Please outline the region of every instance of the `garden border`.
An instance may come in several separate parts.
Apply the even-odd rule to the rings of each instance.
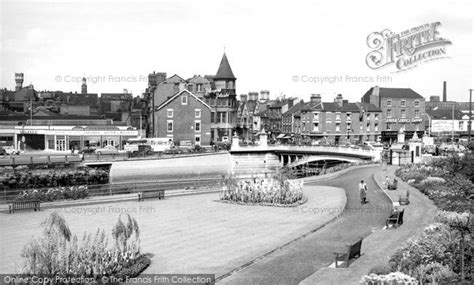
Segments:
[[[212,200],[215,202],[220,202],[229,204],[233,204],[245,206],[261,206],[274,207],[287,208],[299,206],[307,202],[309,200],[308,199],[304,194],[302,199],[294,203],[290,204],[282,204],[262,203],[248,203],[235,201],[227,200]]]

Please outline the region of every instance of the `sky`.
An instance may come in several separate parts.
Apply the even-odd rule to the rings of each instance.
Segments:
[[[448,100],[469,101],[469,89],[473,87],[473,6],[472,1],[332,1],[191,1],[22,1],[0,0],[0,88],[15,89],[14,72],[24,72],[24,85],[33,84],[36,90],[81,91],[81,77],[88,77],[88,93],[121,92],[126,89],[136,95],[142,94],[147,86],[147,75],[152,72],[166,72],[169,76],[177,74],[186,79],[196,75],[215,74],[225,51],[237,80],[237,94],[244,94],[252,91],[269,90],[273,98],[277,96],[295,96],[309,101],[310,94],[321,94],[324,101],[332,101],[337,93],[351,101],[360,101],[361,97],[371,86],[411,88],[427,98],[432,95],[441,95],[443,81],[447,81]],[[369,34],[387,29],[397,33],[431,22],[440,22],[439,36],[452,42],[444,47],[446,52],[444,58],[423,63],[413,68],[398,72],[394,65],[375,70],[368,67],[366,57],[371,50],[366,42]]]

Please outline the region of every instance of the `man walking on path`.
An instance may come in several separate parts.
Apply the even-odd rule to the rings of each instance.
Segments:
[[[367,203],[366,199],[367,191],[367,186],[363,179],[359,184],[359,187],[361,203],[363,204]]]

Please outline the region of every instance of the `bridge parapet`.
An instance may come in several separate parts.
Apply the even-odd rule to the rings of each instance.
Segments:
[[[323,153],[328,154],[332,153],[338,155],[344,155],[360,157],[370,157],[374,161],[380,160],[380,151],[377,150],[358,148],[339,146],[310,146],[288,145],[269,145],[267,146],[257,145],[255,146],[246,146],[232,147],[230,151],[233,152],[260,152],[264,151],[273,152],[290,152],[312,154]]]

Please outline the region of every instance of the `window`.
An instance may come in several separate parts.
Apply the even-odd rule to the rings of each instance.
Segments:
[[[214,123],[215,121],[215,112],[211,112],[211,123]]]
[[[338,132],[340,132],[340,123],[336,123],[336,127],[335,131]]]
[[[459,121],[459,130],[463,130],[464,128],[464,121]]]
[[[392,124],[388,123],[386,125],[386,130],[390,131],[391,129],[391,125]]]
[[[196,132],[200,132],[201,130],[201,122],[200,120],[196,120],[195,123],[195,130]]]
[[[319,123],[313,123],[313,130],[314,132],[318,132],[319,130]]]
[[[200,135],[196,135],[195,138],[195,143],[196,145],[200,145],[201,141],[201,136]]]
[[[167,131],[169,132],[173,132],[173,120],[168,120],[167,123]]]
[[[379,115],[378,114],[374,114],[374,120],[377,121],[379,117]]]
[[[182,97],[181,95],[181,104],[183,105],[187,105],[187,96],[183,95]]]
[[[370,122],[368,122],[367,125],[367,130],[371,129],[370,128]]]
[[[392,116],[392,110],[391,109],[387,109],[387,118],[391,118]]]
[[[201,118],[201,110],[199,109],[195,109],[195,117],[197,118]]]
[[[318,112],[314,112],[313,115],[313,121],[319,121],[319,113]]]
[[[419,100],[415,100],[414,103],[414,107],[419,107],[420,105],[420,101]]]
[[[378,132],[379,131],[377,122],[375,125],[374,123],[374,131]]]
[[[414,111],[415,113],[415,118],[419,118],[419,114],[420,116],[419,111],[420,110],[416,110]]]
[[[197,84],[196,87],[196,91],[198,92],[202,92],[202,84]]]
[[[392,100],[387,100],[387,107],[391,107],[392,105]]]
[[[406,111],[407,110],[403,109],[401,111],[401,118],[406,118]]]
[[[351,113],[347,113],[346,116],[346,121],[351,121]]]
[[[173,118],[173,109],[167,109],[167,117],[169,118]]]
[[[187,89],[191,92],[193,92],[193,85],[191,84],[189,84]]]
[[[340,121],[341,119],[340,113],[336,113],[336,118],[335,119],[336,121]]]
[[[401,107],[406,107],[406,100],[401,100]]]

